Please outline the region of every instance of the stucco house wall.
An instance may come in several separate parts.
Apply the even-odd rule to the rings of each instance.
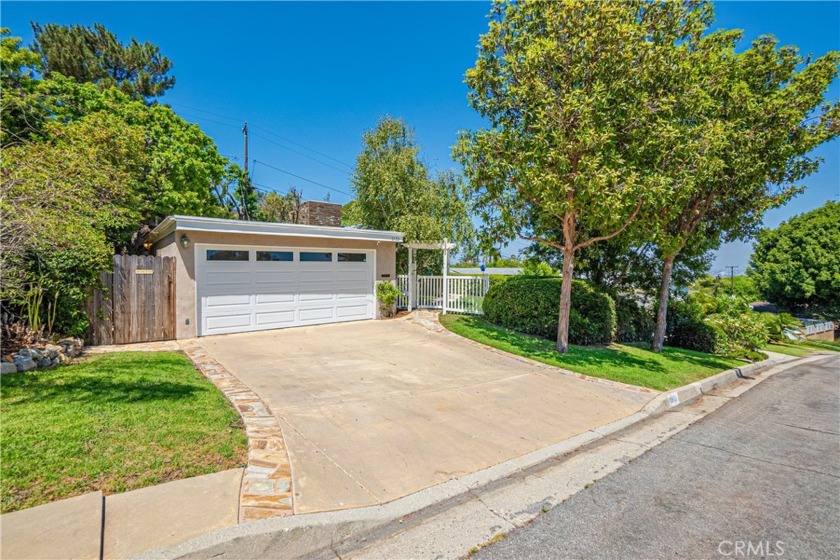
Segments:
[[[394,282],[396,278],[396,242],[311,237],[232,233],[228,232],[183,231],[175,230],[153,244],[152,248],[154,255],[176,257],[176,339],[194,338],[197,334],[195,258],[196,244],[231,245],[239,245],[269,247],[289,247],[376,250],[376,266],[375,275],[376,281],[387,281]],[[185,250],[178,241],[184,232],[189,236],[190,246]]]

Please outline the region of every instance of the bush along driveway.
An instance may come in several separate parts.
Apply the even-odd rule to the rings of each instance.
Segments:
[[[642,345],[572,346],[567,354],[556,353],[554,341],[542,338],[526,335],[498,327],[478,317],[448,314],[440,316],[439,321],[451,332],[491,347],[557,367],[596,377],[662,391],[679,387],[743,364],[742,361],[684,349],[667,347],[658,355]]]
[[[246,463],[247,443],[239,415],[216,388],[198,372],[184,355],[174,352],[124,352],[94,356],[80,363],[49,370],[3,375],[2,408],[2,513],[9,512],[97,490],[110,494],[242,466]]]

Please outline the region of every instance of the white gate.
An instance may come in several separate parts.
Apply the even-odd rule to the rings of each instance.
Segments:
[[[482,306],[483,300],[489,286],[489,279],[486,275],[482,276],[448,276],[447,281],[447,297],[444,299],[444,276],[416,276],[416,284],[412,287],[408,275],[399,275],[397,284],[401,294],[398,300],[398,308],[403,309],[423,308],[428,309],[441,309],[444,313],[451,312],[469,314],[482,314]]]

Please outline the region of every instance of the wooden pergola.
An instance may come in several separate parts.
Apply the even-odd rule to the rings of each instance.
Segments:
[[[445,239],[439,242],[408,242],[403,244],[408,250],[408,273],[409,279],[408,286],[408,311],[412,311],[414,303],[417,270],[416,272],[414,257],[416,250],[443,250],[443,261],[442,274],[443,278],[442,311],[445,314],[447,310],[448,292],[449,259],[450,251],[456,248],[456,244]]]

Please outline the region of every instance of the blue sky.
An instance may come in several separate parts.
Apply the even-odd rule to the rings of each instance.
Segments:
[[[468,107],[462,74],[475,63],[477,37],[486,30],[488,3],[229,3],[225,2],[145,3],[31,3],[3,1],[1,24],[31,42],[30,21],[86,24],[103,23],[125,41],[131,36],[156,43],[173,62],[176,86],[161,99],[188,120],[198,123],[217,143],[221,152],[242,162],[242,122],[247,119],[251,127],[250,159],[258,161],[253,169],[254,181],[262,187],[283,191],[294,185],[303,189],[305,198],[348,202],[350,168],[360,148],[362,132],[373,126],[380,115],[400,116],[414,127],[430,169],[456,168],[449,155],[458,130],[481,127],[483,121]],[[803,53],[821,54],[840,47],[840,2],[717,2],[717,27],[744,29],[747,41],[771,32],[785,44],[798,45]],[[840,143],[835,141],[816,152],[826,160],[819,172],[806,180],[808,190],[785,207],[767,213],[765,224],[772,227],[789,217],[820,206],[829,199],[840,200]],[[717,274],[727,265],[746,266],[751,244],[735,243],[722,248],[711,271]],[[840,80],[830,88],[829,99],[840,99]],[[510,251],[526,246],[521,242],[512,244]]]

